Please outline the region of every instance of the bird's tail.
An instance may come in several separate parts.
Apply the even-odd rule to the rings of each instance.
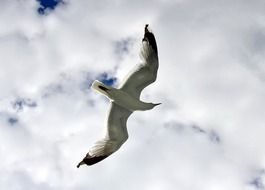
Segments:
[[[109,95],[108,91],[112,90],[110,89],[112,88],[108,86],[97,80],[95,80],[92,84],[91,88],[100,93],[108,97],[109,97]]]

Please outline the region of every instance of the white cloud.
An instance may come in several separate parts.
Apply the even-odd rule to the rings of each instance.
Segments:
[[[152,0],[144,1],[67,1],[46,15],[38,15],[36,1],[9,1],[0,2],[2,9],[0,16],[0,56],[1,60],[0,81],[0,153],[1,157],[0,170],[0,189],[63,189],[67,190],[78,189],[129,189],[144,189],[221,190],[226,189],[241,190],[264,189],[264,130],[265,96],[264,79],[265,72],[263,61],[265,57],[264,51],[264,3],[260,1],[204,1],[200,0],[164,1]],[[143,33],[143,26],[149,22],[157,38],[160,63],[157,81],[143,91],[142,100],[163,103],[152,111],[134,113],[128,121],[129,139],[119,151],[100,163],[91,167],[76,169],[76,165],[83,157],[92,143],[101,135],[108,102],[105,98],[89,90],[90,82],[105,73],[117,78],[117,82],[139,61],[138,51]],[[23,110],[13,105],[20,100],[22,102]],[[28,106],[34,101],[37,106]]]

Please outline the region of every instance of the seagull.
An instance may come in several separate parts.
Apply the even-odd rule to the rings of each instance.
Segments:
[[[97,142],[91,147],[86,155],[83,159],[77,166],[77,168],[85,164],[89,166],[97,163],[101,161],[109,156],[120,148],[128,138],[128,133],[126,124],[129,116],[135,111],[143,111],[152,109],[156,106],[162,103],[150,103],[141,101],[140,98],[141,91],[146,87],[155,81],[157,77],[158,63],[158,53],[157,46],[154,34],[151,31],[147,23],[144,30],[144,37],[142,40],[142,45],[140,50],[140,54],[141,62],[135,66],[129,74],[125,78],[121,83],[118,88],[114,88],[110,86],[108,86],[97,80],[94,81],[92,85],[92,89],[105,96],[110,100],[110,110],[109,108],[105,137]]]

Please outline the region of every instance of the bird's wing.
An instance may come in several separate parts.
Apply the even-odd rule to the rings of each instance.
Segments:
[[[128,118],[132,112],[114,103],[111,103],[111,104],[108,116],[106,131],[106,136],[102,139],[96,142],[90,149],[83,161],[89,165],[95,164],[96,163],[104,159],[114,152],[118,150],[123,143],[127,140],[128,136],[127,128],[126,123]]]
[[[131,115],[132,111],[129,110],[125,108],[114,103],[111,103],[107,121],[107,128],[106,137],[117,141],[126,141],[128,137],[127,127],[126,125],[128,117]]]
[[[147,25],[145,28],[145,33],[144,37],[142,41],[142,46],[140,51],[140,55],[142,62],[143,63],[138,64],[125,78],[122,82],[118,89],[120,89],[126,92],[132,96],[138,99],[140,96],[142,90],[147,86],[155,81],[157,76],[158,64],[158,55],[156,42],[154,34],[150,32]]]

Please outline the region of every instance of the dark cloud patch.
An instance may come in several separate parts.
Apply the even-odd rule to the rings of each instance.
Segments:
[[[193,124],[195,125],[192,125],[191,127],[194,132],[201,133],[206,133],[206,131],[205,130],[201,128],[197,125]]]
[[[52,84],[47,87],[46,87],[43,97],[47,98],[48,97],[49,97],[54,94],[61,94],[65,93],[65,88],[62,84],[58,84],[59,83],[55,84]]]
[[[94,78],[92,74],[90,73],[86,73],[84,79],[81,83],[80,86],[81,90],[85,92],[86,94],[87,92],[87,90],[88,92],[94,80],[93,78]]]
[[[171,121],[166,123],[165,123],[164,127],[168,130],[172,130],[178,133],[180,133],[184,130],[185,126],[185,124],[179,122]]]
[[[221,142],[221,139],[219,135],[216,131],[212,130],[202,129],[204,128],[196,124],[186,124],[174,121],[171,121],[166,123],[165,122],[164,126],[167,130],[171,130],[176,132],[177,133],[190,133],[190,132],[194,134],[195,135],[203,135],[207,138],[213,143],[215,143],[217,144]]]
[[[80,77],[80,76],[67,73],[62,73],[58,76],[57,80],[47,85],[43,90],[42,95],[43,93],[42,98],[47,98],[58,95],[69,95],[73,94],[78,91],[80,91],[80,85],[83,81],[83,76]]]
[[[133,38],[128,37],[128,38],[123,39],[119,41],[117,41],[114,43],[115,53],[119,58],[123,58],[124,55],[128,54],[131,50],[135,41]]]
[[[96,102],[90,99],[87,100],[87,105],[90,107],[94,107],[96,104]]]
[[[240,53],[238,56],[238,58],[240,62],[244,66],[248,68],[252,73],[262,81],[264,82],[265,80],[265,71],[263,62],[264,58],[265,46],[265,33],[263,28],[259,26],[255,26],[247,32],[244,36],[238,35],[242,38],[241,39],[238,43],[239,49],[238,47]]]
[[[265,50],[265,33],[263,29],[257,28],[259,29],[254,30],[249,33],[248,38],[246,41],[248,44],[247,44],[252,52],[253,53],[257,53],[255,54],[261,53],[262,55]]]
[[[260,190],[265,189],[264,185],[261,178],[259,177],[257,177],[253,179],[250,183],[250,185],[254,186],[256,189],[262,189]]]
[[[61,0],[37,0],[39,3],[38,13],[41,15],[43,15],[47,13],[47,10],[52,11],[50,10],[54,10],[59,4],[65,3]]]
[[[7,120],[10,125],[13,126],[18,123],[18,119],[14,117],[9,117],[8,120]]]
[[[192,130],[193,131],[198,134],[202,134],[208,137],[209,139],[212,143],[216,143],[217,144],[221,142],[221,141],[220,137],[216,131],[212,130],[208,130],[204,129],[201,127],[195,124],[191,125],[190,127]]]
[[[21,111],[25,108],[23,107],[28,107],[32,108],[37,107],[37,102],[31,99],[25,98],[17,98],[16,100],[11,103],[14,110],[15,109],[17,111]]]
[[[220,137],[215,131],[210,131],[208,135],[210,140],[214,143],[220,143],[221,142]]]
[[[264,190],[265,188],[264,182],[265,172],[264,170],[260,170],[256,172],[258,173],[250,180],[249,185],[253,186],[254,187],[259,190]]]
[[[82,72],[78,72],[78,75],[74,75],[65,73],[60,74],[58,80],[52,83],[51,83],[44,88],[42,94],[42,98],[47,98],[58,95],[69,95],[77,93],[81,91],[82,92],[86,94],[90,92],[91,91],[90,89],[92,84],[94,80],[98,80],[109,86],[113,86],[116,84],[117,78],[112,75],[111,72],[106,72],[98,73],[90,71],[80,71]]]

